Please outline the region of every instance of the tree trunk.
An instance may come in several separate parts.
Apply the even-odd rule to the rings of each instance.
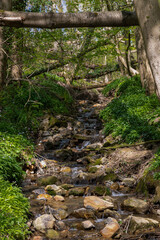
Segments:
[[[142,35],[140,28],[137,28],[136,31],[136,40],[137,50],[137,54],[139,69],[141,80],[142,85],[146,90],[147,94],[152,94],[156,92],[155,83],[150,66],[148,60],[144,46],[144,43]]]
[[[139,22],[142,32],[146,52],[151,69],[156,85],[157,94],[160,98],[160,12],[159,1],[157,0],[134,0],[134,2]]]
[[[52,29],[57,28],[62,28],[85,27],[105,27],[109,26],[116,27],[130,26],[134,26],[138,25],[137,15],[133,12],[116,11],[110,12],[109,11],[105,12],[95,12],[73,13],[55,13],[51,12],[49,13],[21,12],[9,12],[5,11],[1,13],[0,14],[1,19],[0,22],[0,26],[20,27],[41,28],[48,28]]]
[[[7,72],[7,57],[5,51],[6,53],[5,45],[4,40],[5,42],[5,36],[4,31],[6,30],[2,27],[0,27],[0,89],[3,86],[6,80]],[[11,10],[11,0],[1,0],[0,5],[0,9],[3,10]]]

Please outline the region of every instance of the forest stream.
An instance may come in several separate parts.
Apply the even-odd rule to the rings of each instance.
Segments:
[[[53,118],[51,126],[47,127],[48,119],[44,119],[41,125],[41,129],[37,143],[35,163],[34,167],[27,170],[27,176],[24,181],[22,186],[24,194],[30,201],[30,219],[28,223],[31,233],[29,239],[37,240],[54,239],[79,239],[77,240],[88,239],[96,240],[105,239],[119,239],[124,240],[131,239],[138,240],[142,239],[155,240],[160,238],[158,231],[160,216],[155,206],[152,206],[151,200],[149,196],[145,197],[136,193],[137,175],[140,171],[140,161],[144,163],[153,156],[154,151],[151,147],[147,148],[142,145],[132,147],[106,150],[103,148],[109,146],[109,141],[103,134],[103,124],[99,118],[99,111],[105,107],[110,101],[111,97],[106,98],[100,92],[98,95],[79,97],[76,101],[76,109],[71,116],[57,116]],[[123,163],[124,158],[127,164]]]

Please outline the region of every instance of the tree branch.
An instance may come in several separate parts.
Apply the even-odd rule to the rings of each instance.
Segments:
[[[18,27],[41,28],[47,28],[51,29],[58,28],[62,28],[85,27],[117,27],[134,26],[139,25],[136,13],[132,12],[120,11],[95,12],[68,13],[55,13],[51,12],[47,13],[23,12],[22,12],[1,11],[0,14],[0,26]]]

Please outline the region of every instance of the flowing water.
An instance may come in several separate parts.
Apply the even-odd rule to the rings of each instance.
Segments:
[[[104,180],[105,169],[102,163],[97,163],[98,174],[93,172],[89,172],[89,163],[95,162],[99,159],[105,157],[105,153],[101,153],[98,151],[89,151],[88,145],[91,145],[92,150],[102,146],[104,141],[104,136],[102,132],[103,125],[98,116],[99,111],[106,105],[106,99],[100,95],[97,103],[87,100],[77,101],[77,113],[72,116],[69,121],[66,116],[66,127],[55,126],[43,133],[37,145],[38,151],[36,162],[36,168],[28,170],[28,174],[23,184],[23,190],[25,195],[29,198],[31,206],[30,213],[31,211],[29,225],[30,225],[31,235],[28,239],[32,239],[36,236],[41,236],[41,239],[72,239],[70,240],[90,239],[94,240],[103,239],[100,233],[104,226],[105,226],[107,217],[114,217],[120,222],[126,217],[133,213],[123,210],[121,207],[123,200],[135,194],[133,188],[129,193],[122,190],[125,188],[117,189],[119,190],[110,188],[113,184],[113,180]],[[114,202],[114,207],[113,212],[107,215],[103,212],[96,212],[94,217],[89,219],[91,220],[95,227],[89,230],[84,229],[82,226],[82,222],[89,218],[83,219],[85,218],[78,217],[73,214],[75,210],[84,208],[84,197],[92,195],[102,197],[107,193],[103,192],[102,194],[95,192],[95,186],[109,187],[110,191],[110,195]],[[34,228],[33,223],[35,219],[44,214],[52,214],[56,219],[55,229],[60,233],[59,238],[47,238],[46,234],[38,231]],[[55,201],[53,197],[47,198],[45,189],[45,185],[49,185],[54,183],[58,187],[67,184],[66,188],[60,188],[58,195],[64,195],[64,202]],[[117,184],[123,187],[123,183],[118,178]],[[43,180],[54,176],[54,178],[47,182]],[[150,236],[150,238],[143,238],[146,239],[159,239],[154,236]],[[43,150],[39,151],[40,146],[43,146]],[[121,238],[119,235],[119,239],[128,239],[125,237]],[[127,237],[131,240],[135,238]],[[57,138],[54,141],[55,134]],[[65,121],[63,118],[63,124]],[[73,188],[75,191],[71,191]]]

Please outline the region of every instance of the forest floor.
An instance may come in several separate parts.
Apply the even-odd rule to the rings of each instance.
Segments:
[[[112,101],[113,96],[105,97],[100,90],[98,94],[85,91],[76,95],[75,108],[70,116],[59,115],[53,118],[52,116],[52,124],[47,124],[50,122],[51,116],[46,115],[41,123],[40,130],[36,145],[36,153],[35,164],[28,166],[27,175],[23,183],[22,189],[25,195],[30,201],[30,219],[28,223],[31,233],[28,239],[33,240],[58,239],[82,240],[85,239],[99,240],[104,239],[119,239],[123,240],[132,239],[136,240],[144,239],[153,240],[160,239],[160,230],[159,228],[160,216],[159,204],[155,204],[155,187],[151,186],[151,191],[144,194],[138,192],[138,185],[142,176],[150,161],[159,147],[158,143],[141,144],[123,147],[116,144],[117,139],[112,139],[111,136],[107,137],[103,134],[103,123],[99,116],[99,111]],[[157,198],[160,191],[156,190]]]

